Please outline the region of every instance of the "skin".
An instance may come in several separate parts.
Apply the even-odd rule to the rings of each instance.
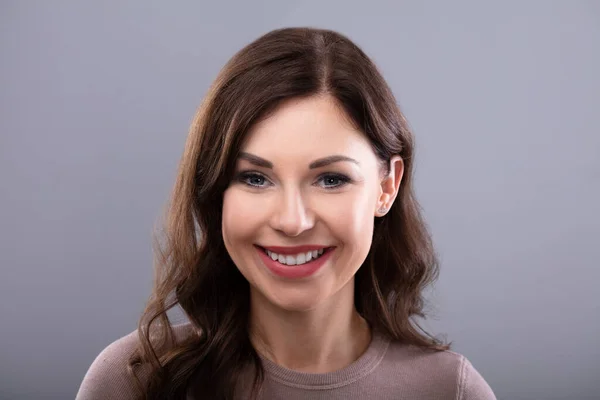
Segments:
[[[396,197],[403,173],[403,160],[397,156],[390,161],[390,173],[386,175],[366,136],[355,128],[333,98],[325,96],[285,101],[271,116],[255,125],[248,135],[241,149],[242,153],[257,156],[271,163],[272,168],[257,165],[255,161],[242,157],[237,160],[236,176],[224,195],[222,228],[224,243],[233,261],[250,284],[251,318],[250,333],[253,343],[259,352],[279,365],[298,371],[320,373],[337,370],[349,365],[365,351],[371,340],[370,328],[354,307],[354,276],[369,252],[375,218],[385,215],[377,211],[384,207],[389,209]],[[307,278],[291,280],[276,276],[261,262],[256,246],[295,246],[318,243],[324,247],[336,246],[332,256],[317,273]],[[308,168],[314,160],[334,155],[342,155],[356,161],[340,161],[316,168]]]

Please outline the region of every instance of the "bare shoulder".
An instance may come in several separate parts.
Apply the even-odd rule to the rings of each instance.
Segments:
[[[92,363],[84,377],[75,400],[89,400],[104,399],[127,400],[140,398],[140,393],[137,387],[136,380],[129,370],[129,359],[135,352],[139,345],[138,331],[136,330],[116,340],[103,349]],[[190,323],[173,326],[173,330],[176,338],[185,337],[191,329]]]
[[[415,385],[415,390],[426,387],[434,398],[445,398],[450,394],[452,399],[467,400],[497,400],[490,386],[469,360],[463,355],[453,351],[434,351],[421,349],[413,346],[407,346],[399,344],[392,344],[386,357],[391,363],[405,369],[402,374],[410,377],[410,385]]]

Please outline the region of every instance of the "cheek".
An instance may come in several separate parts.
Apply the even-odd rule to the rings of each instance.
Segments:
[[[334,233],[341,241],[357,250],[360,248],[362,253],[364,251],[363,247],[370,247],[373,228],[373,220],[374,216],[373,211],[375,202],[370,190],[357,190],[347,193],[341,194],[339,198],[328,202],[323,206],[327,208],[326,212],[328,223]]]
[[[247,244],[253,241],[256,237],[257,232],[264,224],[266,207],[265,202],[260,200],[259,196],[255,196],[233,187],[225,190],[223,201],[222,226],[223,239],[230,254],[240,250],[236,247],[241,244]]]

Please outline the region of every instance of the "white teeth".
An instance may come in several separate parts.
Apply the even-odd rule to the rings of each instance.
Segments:
[[[306,261],[306,254],[304,253],[300,253],[300,254],[296,256],[296,264],[304,264]]]
[[[296,265],[296,257],[291,255],[287,255],[285,258],[285,264],[290,265]]]
[[[266,250],[267,255],[273,260],[285,265],[290,265],[290,266],[304,264],[310,261],[319,257],[324,253],[324,248],[319,250],[309,251],[305,253],[301,253],[294,255],[284,255],[275,253],[269,250]]]

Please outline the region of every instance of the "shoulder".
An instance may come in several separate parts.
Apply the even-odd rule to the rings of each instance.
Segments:
[[[414,346],[408,346],[398,343],[391,343],[385,358],[389,361],[389,365],[395,365],[402,369],[402,373],[407,376],[409,381],[419,387],[428,387],[439,399],[452,393],[454,399],[465,400],[496,400],[495,396],[489,385],[468,359],[464,355],[451,351],[437,351],[421,349]]]
[[[89,400],[113,398],[116,399],[133,399],[139,396],[134,378],[129,372],[128,367],[128,362],[130,357],[135,351],[139,343],[138,334],[137,330],[123,337],[120,338],[103,349],[93,362],[85,375],[76,397],[77,400]]]
[[[457,386],[459,394],[458,398],[468,400],[482,399],[489,400],[495,400],[496,398],[490,386],[482,376],[465,356],[450,352],[461,360],[460,364],[460,368],[458,372],[458,381]]]
[[[137,330],[136,330],[116,340],[103,349],[92,363],[84,377],[75,400],[88,400],[105,399],[126,400],[139,398],[140,394],[134,377],[129,368],[129,359],[136,351],[140,343]],[[191,325],[188,323],[172,326],[176,339],[185,336],[191,329]]]

